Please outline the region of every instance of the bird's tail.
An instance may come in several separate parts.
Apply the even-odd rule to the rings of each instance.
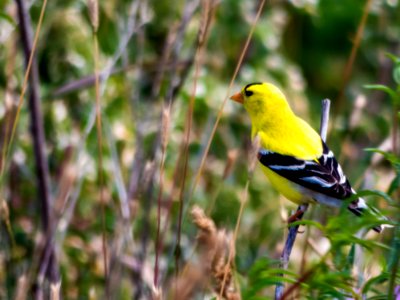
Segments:
[[[357,216],[362,216],[368,213],[370,215],[376,218],[379,221],[384,223],[373,227],[372,228],[373,230],[379,233],[381,233],[385,227],[386,228],[392,227],[394,226],[390,224],[390,220],[386,217],[382,215],[380,211],[373,207],[367,205],[364,199],[363,198],[359,198],[353,201],[352,201],[348,207],[349,210]]]

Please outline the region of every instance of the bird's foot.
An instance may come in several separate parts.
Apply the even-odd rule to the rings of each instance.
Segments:
[[[299,207],[295,213],[288,218],[288,223],[290,228],[290,224],[297,221],[300,221],[302,218],[307,209],[307,206],[301,205],[303,206],[299,206]],[[306,231],[299,231],[298,229],[297,233],[301,233],[301,234],[305,232]]]
[[[298,209],[295,213],[288,218],[288,221],[287,221],[289,225],[294,222],[299,221],[301,220],[305,211],[301,209]]]

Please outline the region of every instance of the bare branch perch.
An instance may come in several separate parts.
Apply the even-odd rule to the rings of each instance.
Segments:
[[[328,99],[324,99],[322,102],[322,110],[320,124],[320,135],[322,139],[325,143],[326,140],[328,127],[329,120],[330,106],[330,100]]]
[[[280,269],[287,269],[292,249],[294,245],[298,231],[299,225],[295,225],[290,227],[283,251],[282,252],[280,260]],[[328,126],[330,106],[330,100],[325,98],[322,102],[322,109],[320,125],[320,134],[323,141],[327,140],[326,139]],[[284,291],[284,285],[282,281],[276,285],[275,294],[275,299],[277,300],[281,299]],[[308,204],[302,204],[297,208],[297,212],[303,211],[298,215],[298,219],[301,220],[304,214],[308,208]],[[280,275],[283,277],[283,274]]]
[[[39,78],[38,69],[35,57],[30,58],[33,48],[32,35],[33,37],[29,14],[24,1],[20,0],[16,0],[20,25],[21,43],[22,41],[26,64],[28,65],[31,58],[31,67],[29,79],[29,85],[30,89],[29,98],[29,109],[31,121],[31,135],[32,135],[36,168],[38,191],[38,198],[41,202],[41,219],[44,232],[49,236],[52,231],[52,202],[50,190],[50,179],[45,148],[46,143],[45,139],[39,89]],[[51,284],[57,284],[59,280],[59,273],[53,244],[49,243],[51,247],[50,254],[46,262],[45,254],[42,255],[40,264],[48,266],[45,268],[39,267],[38,278],[43,278],[45,273]]]

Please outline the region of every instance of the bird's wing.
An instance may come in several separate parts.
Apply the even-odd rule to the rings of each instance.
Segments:
[[[322,140],[323,148],[323,154],[316,160],[304,160],[298,159],[292,156],[278,154],[261,148],[258,154],[259,160],[263,165],[285,178],[306,188],[337,199],[345,199],[349,197],[354,193],[349,182],[344,174],[340,166],[332,153]]]

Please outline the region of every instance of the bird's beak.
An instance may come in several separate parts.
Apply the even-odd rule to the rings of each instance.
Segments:
[[[241,92],[239,92],[235,94],[230,97],[230,99],[241,104],[245,103],[244,102],[244,99]]]

